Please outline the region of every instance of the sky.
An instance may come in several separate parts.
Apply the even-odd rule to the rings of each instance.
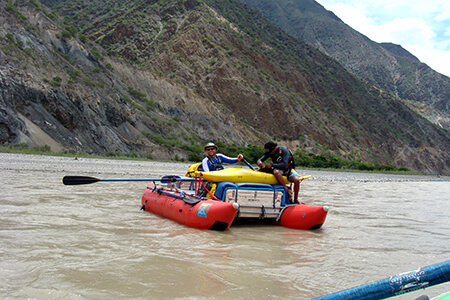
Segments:
[[[370,39],[378,43],[388,42],[400,45],[437,72],[450,77],[450,0],[428,0],[424,1],[412,0],[315,0],[336,15],[344,22]]]

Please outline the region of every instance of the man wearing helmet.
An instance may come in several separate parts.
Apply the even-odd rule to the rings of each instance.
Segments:
[[[298,175],[294,169],[295,165],[292,153],[287,147],[283,146],[278,146],[275,142],[269,141],[264,145],[265,151],[264,155],[257,161],[258,166],[266,172],[273,173],[279,183],[286,189],[291,203],[298,203],[298,196],[300,183]],[[283,176],[287,176],[288,180],[294,184],[294,198],[291,190],[287,188]],[[263,164],[264,161],[270,157],[272,159],[272,163]]]
[[[238,162],[242,160],[244,158],[242,154],[239,154],[236,158],[232,158],[220,153],[216,153],[218,149],[218,148],[214,143],[210,142],[210,143],[206,144],[204,148],[207,154],[207,156],[203,159],[202,164],[203,171],[214,171],[223,169],[222,163],[229,163],[233,164]]]

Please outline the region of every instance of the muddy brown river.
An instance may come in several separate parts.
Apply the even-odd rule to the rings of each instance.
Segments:
[[[389,175],[298,170],[299,174],[313,176],[301,184],[301,201],[310,204],[327,205],[330,209],[326,222],[320,230],[305,231],[267,225],[237,225],[224,232],[193,229],[140,210],[141,197],[146,187],[146,182],[100,182],[88,185],[64,186],[61,180],[64,175],[83,175],[101,178],[152,178],[167,175],[184,175],[189,163],[148,162],[59,157],[0,153],[0,295],[2,299],[281,299],[310,299],[444,261],[450,260],[450,177]],[[450,290],[449,282],[392,298],[397,299],[415,299],[422,295],[434,297]]]

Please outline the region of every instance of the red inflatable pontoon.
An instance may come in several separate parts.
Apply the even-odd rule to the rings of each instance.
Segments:
[[[174,190],[158,188],[151,184],[149,184],[142,197],[142,208],[158,215],[175,221],[186,226],[201,229],[208,229],[222,231],[227,230],[234,220],[239,207],[238,203],[230,203],[213,200],[201,199],[186,195],[181,192]]]
[[[286,207],[282,212],[280,221],[278,221],[282,226],[294,229],[300,229],[311,230],[321,228],[327,216],[328,208],[323,206],[310,205],[306,204],[300,204]]]

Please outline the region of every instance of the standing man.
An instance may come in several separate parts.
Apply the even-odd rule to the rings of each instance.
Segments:
[[[286,189],[291,203],[299,203],[298,198],[299,189],[300,183],[298,175],[294,169],[295,165],[292,153],[287,147],[283,146],[278,146],[275,142],[269,141],[264,145],[265,151],[264,155],[256,162],[261,169],[265,168],[267,172],[273,173],[279,183]],[[292,193],[292,192],[286,185],[283,176],[287,176],[288,180],[294,183],[294,199]],[[270,157],[273,162],[265,164],[264,166],[263,162]]]
[[[206,144],[204,148],[207,154],[207,155],[202,161],[202,165],[203,171],[214,171],[224,169],[223,165],[221,164],[224,162],[233,164],[239,162],[245,157],[241,154],[239,154],[236,158],[232,158],[220,153],[216,153],[218,149],[216,145],[214,143],[210,142],[210,143]]]

